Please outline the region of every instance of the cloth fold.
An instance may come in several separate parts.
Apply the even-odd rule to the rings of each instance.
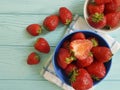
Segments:
[[[52,60],[51,62],[52,58],[52,54],[49,59],[48,59],[46,63],[40,72],[46,80],[47,80],[55,84],[60,87],[64,90],[74,90],[72,87],[62,82],[57,76],[54,71],[53,65],[52,64]],[[72,22],[71,23],[66,31],[66,33],[64,34],[68,34],[77,30],[90,30],[90,29],[86,23],[84,19],[84,18],[81,17],[77,15],[75,15]],[[102,36],[108,43],[110,47],[113,54],[115,54],[120,48],[120,43],[118,42],[110,36],[103,32],[99,31],[93,31],[95,32]],[[94,90],[94,86],[93,88],[89,89],[90,90]]]

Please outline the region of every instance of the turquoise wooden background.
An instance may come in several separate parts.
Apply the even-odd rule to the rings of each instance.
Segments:
[[[30,36],[25,30],[26,26],[30,24],[35,23],[39,23],[41,24],[45,17],[49,15],[58,13],[58,11],[59,7],[64,6],[70,9],[73,13],[74,14],[78,14],[82,16],[83,16],[83,5],[85,0],[0,0],[0,90],[51,90],[60,90],[62,89],[53,84],[45,80],[39,73],[47,59],[54,50],[55,47],[58,42],[62,37],[67,27],[60,24],[55,31],[51,32],[49,32],[45,30],[43,30],[41,35],[34,37]],[[120,89],[120,51],[118,51],[113,57],[113,61],[111,69],[109,73],[105,79],[100,84],[95,87],[95,90],[112,90],[116,89],[116,90]],[[33,45],[35,41],[38,37],[43,37],[48,40],[49,43],[51,47],[51,51],[49,54],[45,54],[39,53],[39,54],[41,58],[41,63],[37,65],[31,66],[26,64],[26,59],[29,53],[33,51],[37,51],[33,48]],[[116,30],[118,31],[109,32],[108,34],[110,35],[118,41],[120,42],[120,30]]]

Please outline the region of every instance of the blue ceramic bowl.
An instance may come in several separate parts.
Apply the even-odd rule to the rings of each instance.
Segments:
[[[63,70],[63,69],[60,68],[57,62],[57,58],[56,60],[59,50],[61,47],[64,41],[71,38],[72,35],[78,32],[80,32],[84,33],[86,37],[90,37],[93,36],[98,39],[100,46],[105,46],[109,48],[109,47],[108,43],[103,39],[105,38],[103,38],[95,32],[88,30],[81,30],[74,32],[67,35],[61,39],[61,40],[56,47],[54,53],[52,61],[54,68],[55,72],[57,75],[62,81],[63,82],[69,85],[70,85],[69,79],[65,74]],[[106,75],[107,75],[111,66],[111,64],[112,60],[108,61],[110,62],[105,63],[106,71]],[[104,79],[105,77],[103,79],[96,81],[94,81],[94,85],[95,85]]]

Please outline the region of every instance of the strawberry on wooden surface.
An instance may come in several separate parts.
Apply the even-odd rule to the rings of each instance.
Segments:
[[[60,20],[63,24],[67,25],[70,24],[71,20],[72,22],[73,15],[72,17],[72,13],[68,8],[64,7],[60,7],[62,8],[59,8],[59,14]]]
[[[44,27],[49,31],[51,31],[55,30],[59,23],[59,17],[56,15],[51,15],[47,17],[46,17],[43,22]]]
[[[45,53],[49,53],[50,49],[49,43],[48,43],[46,39],[42,38],[38,38],[35,43],[34,46],[34,48],[40,52]]]
[[[34,52],[33,52],[29,54],[27,60],[27,64],[32,65],[38,64],[40,62],[40,58],[38,54]]]
[[[38,24],[32,24],[30,25],[26,28],[27,32],[33,36],[37,36],[41,33],[41,29],[42,30],[40,25]]]

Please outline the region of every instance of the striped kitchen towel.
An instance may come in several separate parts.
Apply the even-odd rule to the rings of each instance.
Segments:
[[[62,82],[57,76],[54,71],[54,70],[51,59],[52,59],[52,54],[51,56],[47,61],[43,68],[42,67],[41,73],[45,79],[55,84],[60,87],[64,90],[74,90],[72,87]],[[73,18],[73,19],[72,23],[69,25],[68,29],[67,29],[65,34],[68,34],[77,30],[88,30],[90,29],[86,23],[83,17],[81,17],[77,15]],[[110,36],[108,35],[104,32],[98,31],[94,31],[97,33],[101,35],[108,43],[111,49],[113,54],[115,54],[120,48],[120,43],[119,43],[114,39]],[[94,90],[94,87],[90,89],[90,90]]]

